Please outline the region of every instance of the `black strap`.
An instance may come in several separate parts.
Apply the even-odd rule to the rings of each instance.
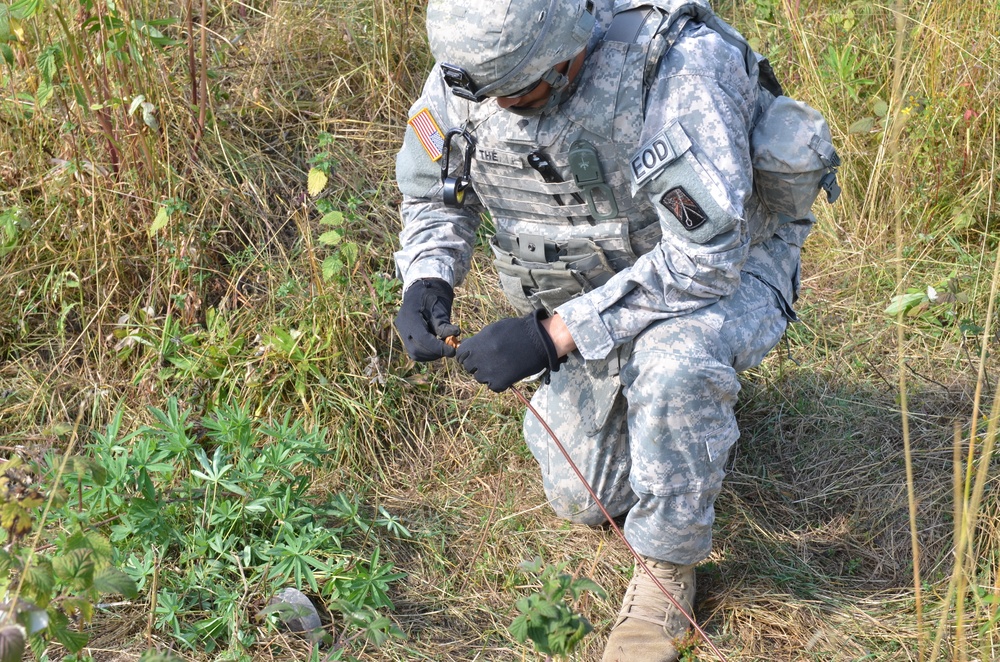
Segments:
[[[645,23],[654,12],[653,7],[642,7],[625,11],[615,14],[602,40],[629,43],[634,43],[638,37]]]
[[[783,96],[784,94],[783,88],[778,80],[768,59],[764,58],[758,62],[759,74],[759,85],[776,97]]]

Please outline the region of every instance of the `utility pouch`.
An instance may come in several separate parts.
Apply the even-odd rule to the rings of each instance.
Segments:
[[[836,180],[836,170],[841,162],[833,146],[830,128],[821,114],[808,105],[785,96],[778,96],[763,112],[751,133],[751,150],[755,189],[761,201],[773,213],[786,215],[794,219],[805,219],[821,189],[826,191],[828,203],[833,203],[841,192]]]
[[[498,232],[489,242],[495,258],[494,263],[499,274],[501,287],[514,307],[524,314],[540,307],[552,314],[557,307],[582,293],[604,284],[614,273],[601,248],[592,241],[585,239],[574,239],[559,243],[530,237]],[[532,253],[538,253],[539,261],[524,259]]]

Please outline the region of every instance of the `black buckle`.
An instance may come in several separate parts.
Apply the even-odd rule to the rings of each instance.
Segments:
[[[471,164],[476,145],[476,140],[467,130],[456,128],[449,129],[444,137],[443,156],[441,160],[441,179],[443,187],[442,193],[445,204],[452,207],[463,207],[465,200],[465,191],[471,184]],[[463,168],[455,177],[450,174],[450,157],[453,138],[459,134],[466,141]]]
[[[476,103],[480,103],[485,100],[488,96],[477,94],[478,88],[471,78],[467,71],[460,67],[446,63],[440,63],[440,67],[446,84],[456,96]]]
[[[838,183],[836,172],[828,172],[820,179],[820,185],[822,189],[826,191],[828,203],[833,204],[839,197],[841,193],[841,188]]]

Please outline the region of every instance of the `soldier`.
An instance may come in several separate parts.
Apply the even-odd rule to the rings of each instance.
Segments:
[[[781,90],[767,66],[738,33],[712,14],[706,0],[581,0],[430,1],[425,21],[435,64],[412,111],[397,163],[397,181],[403,194],[401,248],[394,256],[405,291],[396,324],[409,356],[419,362],[454,356],[474,378],[498,393],[530,375],[544,374],[532,403],[554,430],[612,515],[625,515],[624,535],[689,615],[695,594],[695,565],[710,553],[715,496],[720,492],[728,454],[738,435],[734,412],[741,371],[757,365],[783,335],[797,290],[800,248],[814,222],[808,205],[773,206],[756,188],[750,141],[757,122]],[[677,660],[676,639],[688,629],[688,621],[637,567],[606,646],[604,661],[644,662]],[[490,243],[503,292],[522,316],[493,322],[455,348],[443,341],[460,331],[450,322],[454,287],[465,279],[484,208],[496,227]],[[523,434],[540,467],[547,497],[558,515],[588,525],[602,524],[603,516],[536,419],[526,415]]]

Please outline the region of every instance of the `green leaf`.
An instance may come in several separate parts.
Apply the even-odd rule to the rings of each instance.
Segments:
[[[128,112],[129,117],[135,113],[135,112],[141,105],[146,100],[144,96],[140,94],[134,97],[129,107]]]
[[[880,99],[877,99],[874,104],[873,110],[875,115],[880,118],[884,118],[887,117],[889,108],[888,104]]]
[[[44,79],[40,79],[37,90],[35,101],[39,108],[45,107],[51,99],[54,93],[54,89],[52,83]]]
[[[149,102],[144,102],[141,104],[143,121],[153,132],[158,132],[160,127],[156,114],[155,106]]]
[[[528,621],[526,616],[523,614],[515,618],[508,629],[512,635],[519,643],[523,644],[527,641],[528,635]]]
[[[311,168],[308,173],[307,189],[310,196],[314,197],[320,194],[326,186],[328,181],[328,177],[323,171],[316,168]]]
[[[10,15],[17,20],[22,21],[30,18],[38,12],[40,5],[40,0],[19,0],[10,6]]]
[[[84,623],[90,623],[93,618],[94,612],[94,604],[86,598],[82,597],[67,597],[61,601],[60,607],[65,613],[73,615]]]
[[[874,117],[866,117],[854,122],[848,129],[848,134],[861,134],[870,133],[875,127],[875,123],[876,121]]]
[[[110,562],[113,556],[113,550],[110,541],[98,532],[94,531],[83,532],[81,531],[74,534],[68,538],[64,547],[64,551],[81,550],[89,550],[92,554],[92,558],[96,564],[102,565]]]
[[[8,625],[0,628],[0,662],[21,662],[25,649],[25,637],[24,632],[20,626],[14,625]]]
[[[526,560],[520,563],[519,566],[521,570],[527,573],[536,574],[540,573],[544,565],[542,558],[538,554],[531,560]]]
[[[50,46],[39,53],[36,60],[36,64],[39,73],[40,79],[50,84],[57,74],[62,62],[62,49],[58,46]]]
[[[322,272],[324,280],[329,280],[339,274],[343,269],[344,265],[339,256],[334,255],[326,257],[322,264]]]
[[[30,594],[40,606],[46,606],[51,599],[55,584],[55,579],[51,563],[44,559],[36,558],[35,562],[26,570],[24,575],[25,587]]]
[[[341,257],[347,266],[351,266],[356,262],[359,254],[359,248],[356,242],[346,242],[341,245],[339,252]]]
[[[344,218],[344,214],[340,211],[335,210],[327,213],[319,220],[320,224],[324,225],[339,226],[343,224]]]
[[[86,634],[70,630],[68,617],[57,609],[51,607],[48,611],[50,623],[48,630],[49,634],[72,653],[79,652],[87,643],[90,637]]]
[[[80,586],[89,587],[93,582],[95,568],[91,549],[75,549],[53,559],[52,563],[54,572],[57,578],[67,583],[72,583]]]
[[[584,591],[589,591],[603,598],[606,598],[606,594],[603,588],[593,580],[585,577],[578,577],[573,582],[572,587],[573,595],[578,598],[581,596]]]
[[[13,51],[10,46],[5,43],[0,43],[0,56],[2,56],[7,65],[13,67],[15,60]]]
[[[334,229],[321,234],[318,240],[321,244],[333,247],[340,243],[344,236],[342,230]]]
[[[149,235],[153,236],[160,230],[166,226],[169,220],[169,213],[165,206],[160,206],[152,223],[149,229]]]
[[[98,572],[95,576],[93,586],[97,590],[102,594],[119,594],[129,599],[134,599],[138,594],[138,589],[136,584],[129,576],[119,569],[111,567],[106,567]]]
[[[889,316],[895,317],[901,313],[906,313],[927,299],[926,293],[922,291],[916,292],[909,292],[899,295],[893,297],[889,306],[885,309],[884,313]]]

